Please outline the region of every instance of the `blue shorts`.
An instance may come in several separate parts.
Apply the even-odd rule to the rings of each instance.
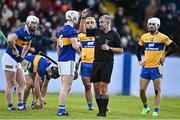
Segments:
[[[161,74],[159,73],[159,69],[157,67],[153,68],[146,68],[142,67],[141,73],[140,76],[141,78],[149,80],[154,80],[160,78],[161,78]]]
[[[81,63],[80,75],[83,77],[90,77],[91,76],[92,68],[92,63]]]

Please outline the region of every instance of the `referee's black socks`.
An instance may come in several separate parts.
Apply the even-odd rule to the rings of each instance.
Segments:
[[[101,108],[102,104],[102,102],[101,95],[99,96],[94,97],[96,98],[96,102],[99,110],[99,114],[101,114],[102,108],[101,110],[102,106]]]
[[[109,100],[109,95],[103,95],[101,96],[102,102],[102,107],[101,105],[102,109],[101,107],[102,111],[101,114],[106,116],[106,113]]]

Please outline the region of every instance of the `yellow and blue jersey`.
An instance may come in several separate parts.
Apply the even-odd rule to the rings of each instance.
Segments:
[[[51,64],[51,62],[47,59],[39,55],[28,55],[27,57],[26,55],[24,59],[32,63],[30,64],[32,65],[31,68],[35,74],[36,72],[40,77],[44,77],[45,74],[46,76],[46,68],[50,66]]]
[[[18,38],[15,42],[15,45],[21,55],[24,46],[27,45],[28,45],[28,44],[32,39],[34,36],[35,35],[31,32],[28,32],[26,28],[25,27],[26,26],[21,27],[17,28],[15,34],[16,34]],[[9,47],[7,47],[6,53],[10,55],[14,60],[18,62],[18,58],[12,53],[12,49]]]
[[[147,68],[151,68],[158,67],[160,63],[160,60],[162,56],[165,52],[165,46],[169,45],[172,41],[173,40],[171,40],[165,35],[159,32],[157,34],[153,35],[149,33],[143,34],[139,42],[140,47],[141,46],[144,46],[145,54],[144,58],[145,62],[145,63],[144,67]]]
[[[81,57],[81,62],[86,63],[93,63],[94,58],[94,54],[95,42],[95,37],[87,37],[86,34],[81,33],[78,35],[78,39],[81,43],[82,48]]]
[[[75,61],[75,57],[76,51],[72,46],[71,41],[70,43],[70,38],[77,38],[77,30],[73,27],[69,25],[65,25],[57,31],[56,35],[58,39],[58,42],[57,43],[59,44],[60,54],[58,57],[58,61],[68,61],[72,60]]]

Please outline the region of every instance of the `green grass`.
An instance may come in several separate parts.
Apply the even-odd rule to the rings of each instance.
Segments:
[[[96,117],[97,111],[97,109],[95,101],[93,101],[95,110],[93,111],[88,111],[87,108],[86,102],[83,95],[75,94],[71,94],[68,96],[67,103],[67,110],[70,114],[70,116],[66,117],[60,117],[56,116],[56,114],[58,106],[58,94],[47,94],[46,98],[47,102],[47,104],[44,109],[40,110],[33,110],[29,109],[32,98],[30,94],[30,97],[27,104],[28,110],[29,111],[8,111],[7,109],[7,105],[6,105],[4,93],[0,93],[0,119],[103,119],[101,118]],[[108,111],[106,119],[180,119],[180,99],[178,98],[163,98],[160,110],[159,116],[157,117],[152,117],[153,103],[153,99],[149,97],[149,105],[151,109],[151,112],[145,116],[140,115],[140,113],[142,109],[142,105],[140,100],[138,97],[130,96],[120,96],[110,95],[110,99],[108,109],[110,110]],[[14,103],[18,103],[15,101],[14,99]],[[16,106],[17,108],[17,104],[13,104]]]

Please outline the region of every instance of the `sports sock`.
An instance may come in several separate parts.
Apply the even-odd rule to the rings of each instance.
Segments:
[[[101,107],[102,109],[101,105],[102,107],[102,101],[101,96],[96,96],[95,99],[96,97],[96,101],[99,111],[100,114],[102,111]]]
[[[148,104],[146,102],[144,105],[144,108],[148,108]]]
[[[65,113],[65,105],[59,105],[58,113]]]
[[[93,107],[92,103],[88,103],[88,109],[92,109]]]
[[[11,103],[9,103],[8,106],[8,108],[13,108],[13,104]]]
[[[102,113],[106,114],[106,112],[109,100],[109,95],[103,95],[102,98],[102,107],[101,105],[102,109]]]
[[[158,106],[157,108],[156,106],[154,109],[155,112],[158,112],[159,110]]]

